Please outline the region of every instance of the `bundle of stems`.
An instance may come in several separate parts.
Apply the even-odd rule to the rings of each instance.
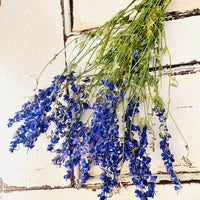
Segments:
[[[154,197],[156,176],[152,175],[150,167],[151,158],[148,153],[148,145],[154,150],[154,139],[158,134],[160,141],[161,157],[172,180],[175,184],[175,190],[181,189],[180,183],[173,168],[174,157],[169,147],[169,140],[171,136],[168,132],[166,121],[169,113],[169,101],[167,107],[159,93],[159,85],[163,72],[161,61],[162,56],[168,52],[165,36],[164,22],[165,18],[165,9],[172,0],[143,0],[139,1],[133,0],[128,6],[99,28],[72,40],[76,54],[70,59],[62,74],[55,77],[50,86],[44,90],[40,90],[33,98],[22,106],[22,110],[18,111],[13,118],[9,120],[9,127],[22,120],[22,125],[18,127],[10,146],[11,153],[21,144],[30,149],[32,148],[40,135],[47,132],[53,123],[55,127],[52,133],[47,150],[56,153],[53,163],[60,166],[64,164],[68,173],[63,177],[67,180],[72,178],[74,174],[74,167],[81,164],[81,173],[76,185],[80,187],[88,180],[91,164],[99,166],[102,171],[100,178],[102,182],[99,197],[103,200],[111,196],[116,188],[120,187],[122,181],[121,176],[124,163],[129,161],[129,172],[133,176],[132,181],[138,187],[135,191],[137,197],[142,200]],[[158,117],[159,127],[159,132],[157,135],[153,130],[153,116]],[[170,85],[170,70],[169,72],[169,89]],[[153,142],[149,143],[150,136]],[[53,59],[57,57],[61,50]],[[87,58],[86,63],[83,61]]]

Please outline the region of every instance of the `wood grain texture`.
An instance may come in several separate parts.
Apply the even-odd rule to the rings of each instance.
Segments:
[[[180,181],[182,185],[185,184],[191,184],[193,183],[200,184],[200,172],[190,173],[187,172],[183,173],[177,173],[177,177],[178,176]],[[168,174],[161,172],[156,174],[153,174],[157,176],[157,180],[155,182],[156,185],[169,185],[169,184],[173,185],[173,183],[174,182],[170,181],[170,178]],[[82,187],[85,189],[90,189],[94,190],[101,189],[101,183],[99,179],[99,177],[91,177],[88,182],[88,183],[83,185]],[[132,179],[133,177],[127,174],[128,175],[124,175],[120,178],[122,178],[121,187],[128,187],[133,186]]]
[[[65,25],[65,35],[71,32],[72,28],[71,25],[72,27],[71,20],[71,14],[70,1],[68,0],[63,0],[63,2],[64,16],[62,16],[66,19],[64,19]]]

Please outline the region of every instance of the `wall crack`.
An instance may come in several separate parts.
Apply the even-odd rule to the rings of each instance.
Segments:
[[[71,32],[73,29],[74,21],[73,8],[73,0],[69,0],[70,4],[70,13],[71,27]]]
[[[2,178],[0,176],[0,193],[7,193],[19,191],[26,191],[41,190],[50,190],[63,189],[72,188],[69,186],[52,186],[48,185],[38,186],[31,187],[21,186],[12,186],[5,183],[4,182]]]
[[[194,74],[200,72],[200,61],[196,60],[191,60],[193,61],[187,62],[176,64],[172,64],[171,66],[169,65],[165,65],[164,64],[163,69],[168,70],[162,74],[166,74],[165,75],[169,74],[169,70],[171,69],[171,74],[172,76],[183,75]],[[154,69],[150,69],[151,72]]]
[[[189,10],[188,10],[184,12],[177,11],[167,12],[166,15],[167,15],[165,19],[167,21],[175,20],[180,19],[181,19],[194,16],[199,16],[200,14],[200,10],[198,7],[197,9]]]
[[[63,31],[63,41],[64,45],[63,43],[65,50],[66,48],[66,34],[65,19],[65,11],[64,4],[64,0],[60,0],[61,12],[62,21]],[[66,58],[66,51],[64,51],[65,65],[66,66],[67,65]]]

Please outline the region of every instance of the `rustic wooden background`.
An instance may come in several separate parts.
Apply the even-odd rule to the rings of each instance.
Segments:
[[[49,1],[39,0],[2,0],[0,8],[0,121],[0,156],[1,160],[0,171],[0,199],[5,200],[26,200],[24,199],[52,200],[56,199],[63,200],[93,199],[97,199],[99,185],[97,179],[99,172],[97,169],[93,169],[91,173],[93,177],[84,189],[78,190],[71,187],[71,182],[65,182],[63,178],[65,171],[64,167],[59,169],[51,164],[52,155],[45,150],[49,140],[44,136],[41,136],[35,148],[30,151],[22,148],[13,154],[8,153],[9,145],[14,129],[8,129],[6,125],[8,120],[33,93],[36,83],[36,79],[44,65],[71,40],[84,32],[99,26],[127,4],[131,1],[129,0],[53,0]],[[170,130],[173,137],[171,141],[171,147],[174,151],[177,160],[176,165],[176,169],[183,184],[183,188],[177,195],[169,181],[169,177],[165,173],[164,167],[162,166],[159,153],[152,153],[154,160],[152,167],[154,172],[159,176],[156,200],[174,199],[183,200],[199,200],[200,192],[200,157],[199,153],[200,145],[200,52],[200,0],[173,0],[167,10],[168,16],[165,23],[167,40],[172,59],[173,76],[178,82],[177,87],[172,88],[171,97],[171,107],[172,113],[177,123],[188,142],[190,147],[190,158],[193,164],[192,168],[185,167],[180,157],[186,153],[183,141],[177,131],[172,121],[169,121]],[[65,65],[67,60],[71,53],[73,45],[62,54],[48,68],[41,78],[39,86],[41,88],[48,86],[53,76],[60,73]],[[127,181],[128,187],[112,198],[117,200],[128,199],[136,199],[134,193],[134,187]],[[165,99],[166,94],[168,79],[167,75],[164,76],[161,91]],[[164,66],[169,64],[169,60],[167,56],[162,61]]]

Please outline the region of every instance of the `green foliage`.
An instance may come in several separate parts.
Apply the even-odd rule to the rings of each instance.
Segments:
[[[166,53],[167,49],[165,42],[164,20],[165,16],[164,12],[167,6],[170,1],[166,0],[144,0],[139,3],[135,0],[133,0],[127,7],[119,12],[111,19],[99,28],[84,35],[77,39],[75,49],[78,49],[78,53],[68,64],[73,70],[78,66],[85,57],[89,58],[85,66],[82,66],[83,70],[76,75],[81,81],[81,78],[92,74],[89,86],[85,88],[89,94],[94,94],[93,90],[103,78],[107,77],[112,82],[122,82],[121,87],[126,89],[131,93],[127,96],[137,97],[141,95],[142,90],[145,97],[156,96],[153,99],[153,104],[163,106],[162,98],[159,98],[158,87],[159,77],[156,71],[160,71],[160,75],[162,75],[161,57]],[[152,94],[145,95],[146,87],[153,87],[154,89]],[[137,61],[135,63],[133,53],[137,51],[139,52]],[[128,83],[125,81],[128,79]],[[132,92],[133,88],[135,92]]]

